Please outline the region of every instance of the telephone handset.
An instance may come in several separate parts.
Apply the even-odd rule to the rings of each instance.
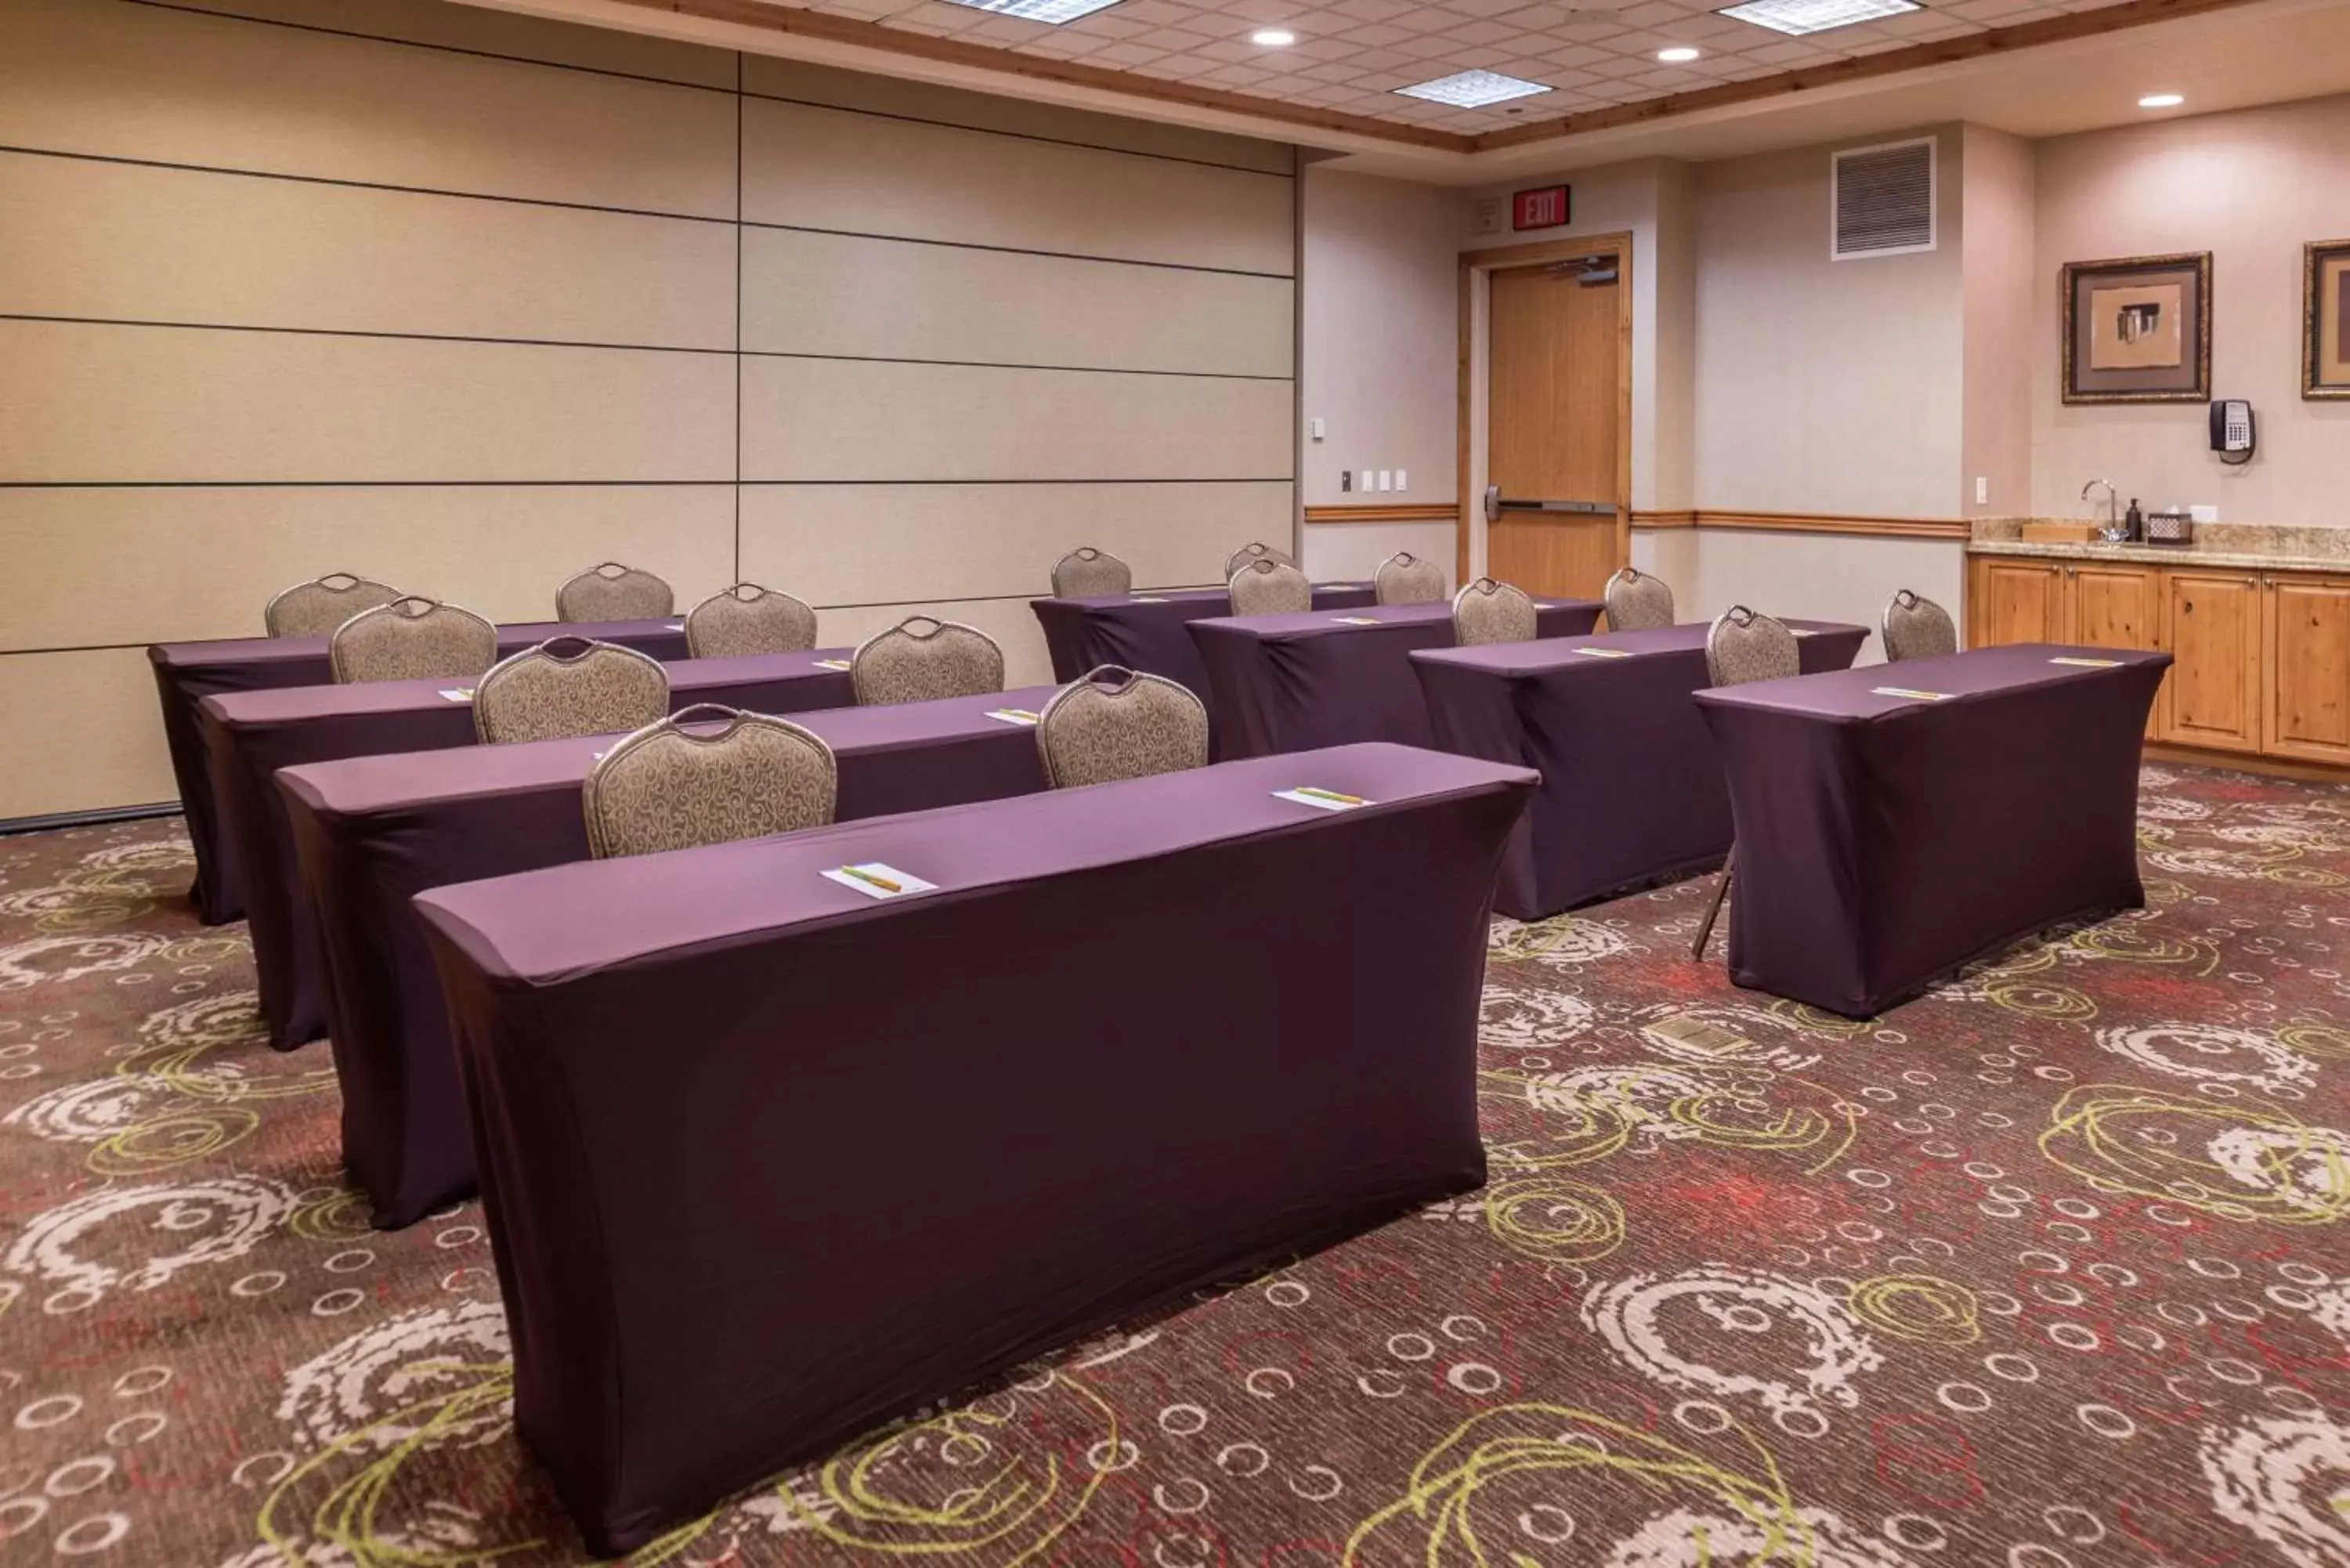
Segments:
[[[2210,404],[2210,447],[2231,466],[2250,462],[2256,446],[2256,427],[2253,410],[2249,401],[2241,400],[2220,400]]]

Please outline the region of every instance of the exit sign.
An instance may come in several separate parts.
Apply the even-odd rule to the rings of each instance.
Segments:
[[[1513,197],[1513,227],[1516,232],[1565,225],[1570,220],[1570,186],[1562,185],[1515,192]]]

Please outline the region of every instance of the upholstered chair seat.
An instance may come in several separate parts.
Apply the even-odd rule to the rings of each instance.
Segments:
[[[1243,566],[1232,574],[1228,587],[1232,615],[1243,616],[1303,613],[1313,608],[1313,595],[1310,581],[1294,566],[1265,557]]]
[[[433,679],[470,680],[480,675],[497,660],[497,631],[492,623],[469,610],[419,597],[405,596],[356,615],[335,628],[329,643],[330,670],[337,683]]]
[[[1446,573],[1437,563],[1400,551],[1381,563],[1374,576],[1375,597],[1379,605],[1401,605],[1444,602],[1446,596]]]
[[[1103,665],[1057,691],[1043,711],[1035,732],[1047,783],[1053,789],[1103,783],[1202,767],[1209,762],[1209,719],[1203,705],[1189,689],[1170,679]]]
[[[286,588],[273,597],[265,607],[265,627],[270,638],[328,637],[348,619],[365,610],[390,603],[402,597],[396,588],[350,574],[336,572]]]
[[[737,657],[808,650],[816,647],[818,623],[815,610],[795,597],[743,581],[701,602],[687,615],[684,625],[689,655],[694,659]]]
[[[1452,610],[1456,644],[1464,647],[1534,639],[1538,633],[1539,617],[1533,598],[1515,587],[1486,576],[1464,587],[1453,598]]]
[[[606,562],[565,582],[556,597],[556,619],[572,624],[666,618],[673,613],[675,599],[671,585],[651,573],[613,562]]]
[[[786,721],[713,704],[698,704],[638,730],[616,743],[590,770],[582,795],[591,853],[597,858],[654,853],[806,829],[831,823],[836,813],[837,764],[829,746],[814,733]]]
[[[1905,587],[1895,594],[1884,611],[1881,626],[1887,661],[1947,655],[1957,651],[1957,633],[1951,616],[1938,604]]]
[[[850,673],[852,691],[859,705],[906,703],[1003,691],[1005,663],[1001,649],[992,639],[972,627],[917,615],[868,639],[853,655]]]
[[[1082,546],[1063,556],[1053,567],[1052,589],[1055,597],[1077,597],[1123,595],[1131,591],[1132,571],[1125,561],[1092,546]]]
[[[1603,589],[1609,630],[1623,631],[1664,628],[1675,624],[1675,606],[1670,587],[1663,580],[1627,566],[1612,576]]]
[[[663,666],[641,652],[615,644],[563,637],[509,656],[481,677],[473,707],[479,738],[485,743],[507,743],[635,730],[664,717],[669,708],[669,682]]]
[[[1228,582],[1234,573],[1260,560],[1266,560],[1294,567],[1298,565],[1294,556],[1260,542],[1252,542],[1233,553],[1225,563],[1224,576]]]

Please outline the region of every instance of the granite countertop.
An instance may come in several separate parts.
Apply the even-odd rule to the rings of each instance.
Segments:
[[[2190,545],[2028,541],[2019,537],[2022,519],[1978,519],[1967,547],[1971,554],[2237,568],[2251,570],[2303,570],[2350,573],[2350,528],[2290,526],[2239,524],[2198,524]]]

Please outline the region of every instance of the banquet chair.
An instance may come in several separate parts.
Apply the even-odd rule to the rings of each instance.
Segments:
[[[497,631],[491,622],[470,611],[418,596],[404,596],[351,617],[333,631],[329,645],[330,673],[336,684],[429,679],[470,679],[480,675],[497,660]]]
[[[674,592],[667,582],[647,571],[608,561],[570,579],[557,591],[556,619],[574,624],[603,621],[664,618],[674,612]]]
[[[1800,643],[1784,623],[1736,604],[1716,618],[1708,630],[1705,652],[1710,682],[1716,687],[1789,678],[1801,674]],[[1732,879],[1736,845],[1732,841],[1691,949],[1693,957],[1701,959]]]
[[[271,598],[265,607],[265,627],[268,638],[328,637],[347,620],[364,610],[390,603],[401,597],[398,589],[349,573],[335,572],[285,589]]]
[[[684,619],[688,656],[694,659],[740,657],[808,650],[816,647],[817,629],[816,612],[795,597],[747,582],[740,582],[698,603]]]
[[[1260,542],[1252,542],[1233,553],[1225,563],[1224,576],[1228,582],[1234,573],[1260,560],[1270,560],[1275,563],[1295,567],[1297,564],[1295,558],[1287,554]]]
[[[1260,558],[1235,570],[1228,585],[1232,613],[1236,616],[1248,616],[1308,612],[1313,608],[1313,589],[1307,578],[1295,566],[1269,558]]]
[[[1197,696],[1176,680],[1106,664],[1062,688],[1044,707],[1035,732],[1047,786],[1057,789],[1201,768],[1209,762],[1209,716]]]
[[[1463,587],[1451,601],[1456,645],[1463,647],[1531,640],[1538,635],[1538,612],[1531,597],[1516,587],[1486,576]]]
[[[478,737],[484,743],[507,743],[630,731],[660,720],[669,710],[669,681],[663,666],[647,655],[623,646],[562,636],[512,655],[491,668],[477,684],[473,708]]]
[[[1671,589],[1663,580],[1627,566],[1616,572],[1605,586],[1604,597],[1610,631],[1625,631],[1665,628],[1675,624],[1675,608]]]
[[[1127,562],[1091,546],[1083,546],[1063,556],[1052,569],[1052,590],[1056,598],[1122,595],[1131,591],[1132,573]]]
[[[918,614],[866,640],[852,655],[850,679],[856,702],[861,705],[905,703],[1003,691],[1004,661],[1001,649],[990,637],[972,627]]]
[[[723,843],[828,825],[837,814],[837,770],[834,753],[822,739],[788,721],[704,702],[659,720],[622,738],[592,766],[584,784],[583,804],[591,857],[599,859]],[[723,720],[723,729],[687,728]]]
[[[1939,605],[1904,587],[1894,595],[1882,614],[1881,628],[1887,661],[1947,655],[1957,652],[1957,632],[1951,618]]]
[[[1374,576],[1375,600],[1381,605],[1400,605],[1445,602],[1446,597],[1446,573],[1437,563],[1399,551],[1380,564]]]

